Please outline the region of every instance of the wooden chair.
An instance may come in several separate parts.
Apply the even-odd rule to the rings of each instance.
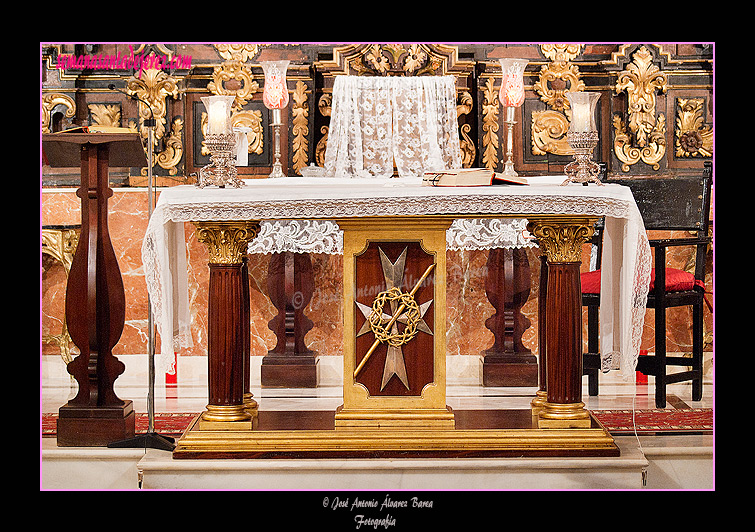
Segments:
[[[625,178],[602,181],[630,186],[647,230],[697,231],[697,237],[660,239],[648,241],[654,252],[654,268],[651,274],[647,308],[655,311],[655,352],[653,356],[641,356],[638,361],[637,370],[647,375],[655,375],[655,403],[658,408],[666,407],[666,386],[671,383],[692,380],[692,400],[698,401],[702,398],[703,378],[703,309],[705,290],[706,249],[711,240],[708,234],[710,219],[710,196],[712,181],[712,162],[706,162],[701,176]],[[598,310],[600,302],[600,269],[581,274],[583,305],[588,308],[588,352],[583,354],[583,374],[588,375],[588,395],[597,395],[600,360],[598,345]],[[666,356],[666,308],[692,305],[693,313],[692,333],[693,339],[692,358]],[[672,246],[695,246],[695,261],[692,273],[672,268],[658,268],[666,263],[666,249]],[[600,260],[600,249],[602,221],[596,224],[595,242],[598,247],[598,265]],[[691,366],[691,370],[667,373],[668,366]]]

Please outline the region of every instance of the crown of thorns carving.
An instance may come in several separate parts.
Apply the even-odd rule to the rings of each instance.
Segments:
[[[369,325],[377,340],[395,347],[399,347],[409,342],[417,333],[421,315],[420,309],[414,297],[409,293],[403,292],[397,287],[379,293],[373,301],[372,312],[368,317]],[[386,303],[395,302],[398,308],[403,310],[398,318],[405,326],[404,330],[400,332],[390,324],[388,328],[384,327],[385,320],[383,310]],[[392,333],[389,328],[397,331]],[[394,323],[398,320],[389,320]]]

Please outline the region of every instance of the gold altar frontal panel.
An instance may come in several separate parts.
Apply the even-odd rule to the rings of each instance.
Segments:
[[[374,429],[381,428],[423,430],[454,429],[454,414],[446,404],[445,330],[446,316],[446,231],[454,219],[443,217],[412,218],[387,217],[337,220],[344,234],[344,405],[336,411],[335,428]]]

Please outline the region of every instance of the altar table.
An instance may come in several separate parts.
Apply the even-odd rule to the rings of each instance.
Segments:
[[[623,375],[633,375],[639,351],[651,265],[650,250],[641,217],[629,188],[618,185],[560,186],[564,176],[532,177],[528,186],[426,187],[417,178],[388,179],[294,178],[247,180],[243,189],[198,188],[190,185],[165,188],[152,215],[142,247],[145,275],[164,356],[169,357],[181,346],[191,345],[184,222],[194,222],[199,239],[210,247],[210,305],[208,321],[210,378],[208,407],[191,428],[206,431],[200,446],[213,447],[227,435],[253,430],[256,404],[248,392],[248,351],[244,347],[244,334],[248,329],[248,309],[244,309],[245,256],[262,220],[333,220],[344,229],[344,276],[345,280],[344,319],[344,410],[336,414],[336,425],[374,433],[384,447],[409,445],[425,449],[452,445],[449,440],[469,442],[465,449],[480,437],[475,433],[453,434],[453,416],[440,405],[445,399],[445,231],[458,219],[527,217],[529,230],[546,256],[548,277],[545,346],[548,382],[542,396],[532,401],[536,432],[516,435],[520,446],[531,436],[543,443],[543,431],[552,439],[563,436],[577,447],[595,426],[581,401],[581,298],[579,276],[582,244],[590,237],[596,220],[605,216],[600,317],[603,370],[620,369]],[[402,234],[412,235],[404,240],[421,242],[416,254],[432,256],[425,276],[436,266],[423,311],[434,301],[434,318],[428,315],[433,331],[436,373],[426,378],[443,388],[437,395],[429,385],[414,397],[395,402],[393,398],[377,399],[377,389],[366,394],[365,384],[356,382],[360,361],[353,351],[357,324],[352,315],[356,298],[348,289],[356,277],[356,259],[367,253],[370,240],[381,241],[387,250],[393,241],[403,241]],[[263,450],[265,440],[276,449],[297,439],[301,445],[327,446],[336,431],[296,434],[257,433],[247,448]],[[364,434],[342,433],[332,445],[342,450],[364,445]],[[386,266],[400,263],[394,256],[382,259],[386,284],[390,287]],[[401,367],[392,367],[394,376],[401,374]],[[380,430],[390,425],[390,437]],[[397,321],[384,318],[388,328]],[[430,427],[428,434],[413,429]]]

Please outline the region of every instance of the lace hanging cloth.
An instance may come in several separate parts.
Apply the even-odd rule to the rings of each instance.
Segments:
[[[261,222],[260,230],[257,236],[249,245],[248,252],[254,254],[280,253],[284,252],[342,254],[343,250],[343,232],[334,220],[266,220]],[[447,250],[486,250],[498,248],[514,248],[535,247],[536,244],[526,228],[527,220],[522,218],[507,218],[503,219],[455,219],[446,233]]]
[[[390,177],[393,173],[394,160],[400,177],[421,176],[427,170],[461,168],[461,157],[455,101],[454,76],[381,77],[340,76],[334,81],[330,128],[325,158],[326,175],[341,177]]]

